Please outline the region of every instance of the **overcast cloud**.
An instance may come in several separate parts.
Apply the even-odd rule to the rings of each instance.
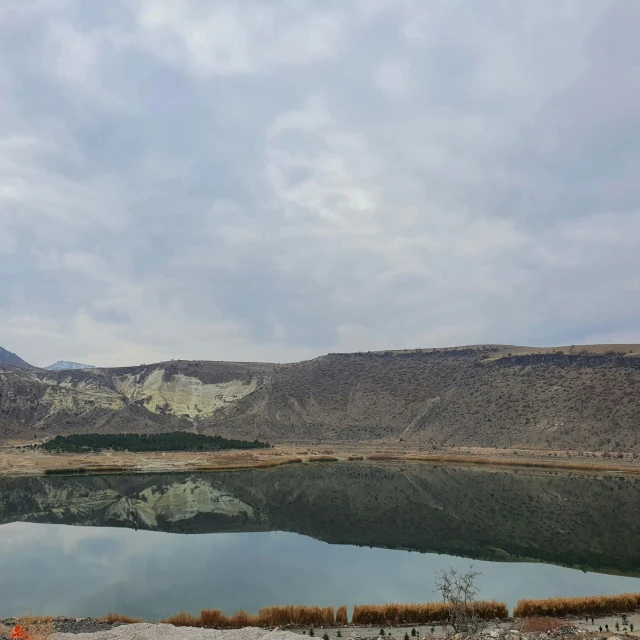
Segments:
[[[121,365],[175,358],[292,361],[334,351],[437,346],[489,342],[541,345],[589,342],[640,342],[640,15],[638,0],[486,0],[287,0],[271,1],[123,0],[104,3],[67,0],[0,0],[0,344],[39,366],[64,358],[101,365]]]

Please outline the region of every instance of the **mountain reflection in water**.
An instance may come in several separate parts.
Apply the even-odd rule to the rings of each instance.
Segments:
[[[206,474],[163,474],[20,478],[0,478],[0,524],[19,521],[104,527],[122,527],[179,533],[290,531],[335,544],[392,548],[465,556],[473,559],[545,562],[599,572],[640,575],[640,517],[636,506],[640,503],[640,480],[634,478],[502,469],[449,467],[415,463],[380,463],[361,462],[286,466],[268,470],[253,470]]]

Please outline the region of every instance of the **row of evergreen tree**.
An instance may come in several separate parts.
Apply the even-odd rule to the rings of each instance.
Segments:
[[[214,451],[230,449],[248,449],[267,448],[271,445],[258,440],[250,441],[223,438],[217,435],[213,436],[203,435],[184,432],[172,432],[157,434],[77,434],[65,436],[58,436],[42,445],[42,449],[49,451],[78,453],[82,452],[108,450],[137,452],[162,451]]]

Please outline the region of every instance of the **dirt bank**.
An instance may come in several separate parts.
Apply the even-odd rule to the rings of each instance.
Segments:
[[[413,461],[440,464],[486,465],[610,473],[640,474],[640,462],[630,454],[615,459],[600,451],[586,452],[531,449],[503,449],[464,447],[433,448],[386,441],[347,443],[333,443],[320,445],[298,444],[281,444],[266,450],[206,452],[159,452],[137,453],[107,451],[99,453],[74,454],[46,452],[24,446],[30,443],[14,441],[0,446],[0,475],[34,475],[75,473],[138,473],[232,470],[279,466],[285,464],[310,463],[326,464],[335,461],[385,460],[390,461]]]

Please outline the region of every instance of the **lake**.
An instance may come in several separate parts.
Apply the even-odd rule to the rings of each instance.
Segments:
[[[636,510],[640,500],[640,480],[626,477],[400,463],[360,463],[296,465],[274,469],[204,474],[157,474],[0,479],[0,617],[28,613],[97,617],[113,610],[154,621],[181,610],[197,613],[201,608],[219,608],[230,614],[239,607],[255,613],[262,606],[282,603],[329,605],[434,600],[433,583],[438,569],[453,567],[466,569],[472,562],[480,572],[481,598],[505,600],[511,608],[519,598],[640,591],[640,518]]]

